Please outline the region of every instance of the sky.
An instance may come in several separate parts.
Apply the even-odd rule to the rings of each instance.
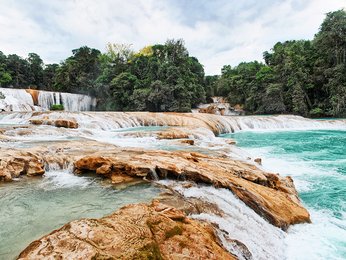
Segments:
[[[45,63],[59,63],[72,54],[70,50],[85,46],[96,48],[104,52],[107,43],[115,43],[132,44],[132,48],[136,51],[147,45],[163,43],[168,39],[183,39],[190,55],[197,57],[203,65],[207,75],[220,74],[221,69],[225,64],[234,66],[243,61],[262,60],[262,53],[271,49],[276,42],[297,39],[312,39],[323,20],[326,13],[340,9],[346,8],[346,0],[202,0],[22,0],[0,0],[0,51],[6,54],[17,54],[25,58],[30,51],[39,54]]]

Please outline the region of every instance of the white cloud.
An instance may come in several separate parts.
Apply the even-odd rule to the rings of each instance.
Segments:
[[[263,51],[268,50],[278,41],[282,41],[294,39],[311,39],[318,29],[326,13],[345,7],[344,2],[339,0],[305,0],[227,1],[223,0],[211,1],[201,1],[167,0],[163,1],[145,0],[104,0],[100,1],[84,0],[46,1],[42,0],[30,1],[12,1],[0,0],[0,50],[7,54],[14,53],[25,56],[30,52],[36,52],[47,62],[59,62],[70,55],[72,49],[85,45],[103,50],[107,42],[130,43],[137,49],[149,44],[162,43],[169,38],[183,38],[190,53],[198,58],[205,68],[207,74],[214,74],[219,73],[222,66],[226,64],[235,65],[242,61],[261,60]]]

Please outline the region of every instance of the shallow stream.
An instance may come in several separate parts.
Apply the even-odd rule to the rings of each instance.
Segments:
[[[23,179],[10,183],[0,184],[0,204],[1,208],[0,221],[0,259],[14,259],[28,244],[53,230],[62,226],[70,221],[82,218],[97,218],[102,217],[115,211],[119,208],[130,203],[149,202],[161,192],[159,188],[147,183],[142,183],[127,187],[115,186],[111,185],[108,181],[92,176],[77,176],[67,171],[51,171],[46,173],[43,178],[31,178]]]

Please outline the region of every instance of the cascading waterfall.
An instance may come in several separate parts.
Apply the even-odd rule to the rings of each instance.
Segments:
[[[190,198],[197,198],[203,201],[216,205],[222,212],[224,216],[220,216],[209,213],[202,213],[189,216],[196,219],[204,220],[217,225],[220,232],[218,234],[220,239],[229,251],[237,255],[239,259],[243,259],[244,250],[231,240],[237,239],[246,245],[252,256],[246,259],[285,259],[285,242],[284,244],[285,233],[278,228],[270,224],[248,207],[241,201],[229,190],[203,186],[186,188],[182,184],[177,185],[171,181],[159,181],[163,184],[171,187],[185,197]]]
[[[58,92],[40,91],[38,97],[38,105],[43,108],[48,110],[50,109],[52,105],[61,104],[60,101],[60,93]]]
[[[96,98],[85,95],[79,94],[64,93],[47,91],[37,91],[38,95],[37,100],[35,103],[31,94],[24,89],[0,88],[0,92],[4,93],[5,99],[0,99],[0,110],[6,111],[23,112],[28,111],[32,111],[49,110],[52,105],[58,105],[62,104],[65,111],[88,111],[93,110],[96,106]],[[37,101],[37,106],[35,105]]]
[[[6,97],[4,99],[0,99],[0,111],[35,111],[40,109],[36,107],[35,108],[34,103],[32,97],[29,93],[27,93],[25,89],[0,88],[0,92]]]
[[[31,118],[38,119],[47,116],[51,119],[68,118],[73,118],[79,123],[79,128],[105,130],[113,130],[123,128],[146,126],[178,126],[198,128],[205,128],[213,131],[217,134],[256,130],[264,131],[273,130],[292,130],[325,129],[346,130],[346,120],[316,120],[305,118],[298,116],[287,115],[271,116],[222,116],[206,114],[195,114],[197,113],[183,114],[136,112],[84,112],[80,113],[66,112],[52,112],[48,114],[44,113]],[[11,115],[5,115],[0,119],[0,123],[8,117],[13,117],[17,118],[17,123],[29,123],[31,113],[11,113]]]
[[[61,95],[61,102],[64,106],[65,111],[88,111],[95,107],[96,105],[96,99],[86,95],[77,94],[65,93],[60,93]]]
[[[52,105],[58,105],[62,104],[65,111],[88,111],[94,109],[96,106],[96,98],[91,97],[86,95],[78,94],[66,93],[43,91],[39,91],[38,101],[38,105],[44,109],[49,110]]]

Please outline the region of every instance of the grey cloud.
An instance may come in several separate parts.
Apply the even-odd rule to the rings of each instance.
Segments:
[[[104,0],[100,1],[86,0],[54,0],[46,1],[42,0],[30,1],[13,0],[13,1],[0,0],[0,50],[6,53],[17,53],[23,56],[30,52],[37,52],[47,62],[59,62],[70,55],[72,49],[85,45],[103,50],[107,42],[130,43],[136,50],[146,45],[165,42],[169,38],[183,38],[191,55],[196,56],[205,66],[206,74],[212,74],[219,73],[222,66],[226,64],[235,65],[242,61],[261,60],[263,51],[268,50],[278,41],[313,37],[327,12],[342,8],[345,4],[338,0],[279,0],[249,1],[219,0],[208,1],[196,0]]]

